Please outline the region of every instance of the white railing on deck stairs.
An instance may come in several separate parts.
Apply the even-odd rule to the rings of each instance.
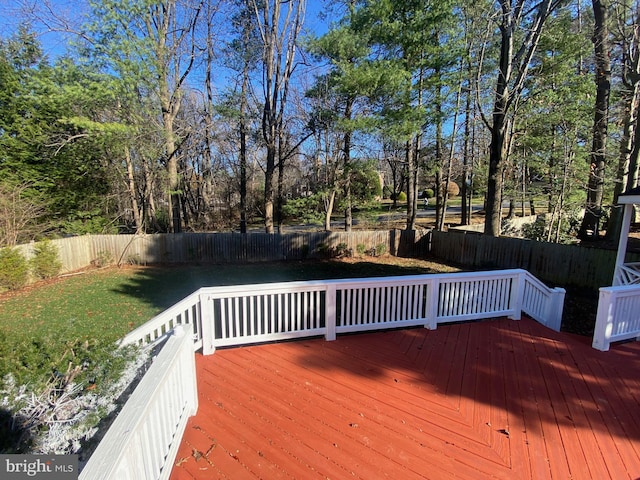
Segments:
[[[592,345],[597,350],[608,351],[612,342],[626,340],[635,338],[640,340],[640,284],[600,288],[597,316]]]
[[[627,263],[617,266],[614,275],[613,284],[614,286],[638,284],[640,283],[640,262],[633,262],[631,263]]]
[[[328,340],[334,340],[337,334],[421,325],[434,330],[439,323],[473,320],[505,316],[518,320],[523,313],[559,332],[565,291],[560,288],[548,288],[525,270],[515,269],[486,272],[475,272],[245,285],[202,288],[128,334],[121,344],[150,344],[164,338],[175,328],[180,326],[193,335],[188,341],[172,335],[81,473],[80,479],[145,479],[168,478],[187,416],[195,413],[196,398],[193,351],[202,348],[204,354],[211,354],[218,347],[322,335]]]

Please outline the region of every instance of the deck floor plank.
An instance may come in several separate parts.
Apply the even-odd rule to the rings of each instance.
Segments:
[[[410,416],[394,418],[385,414],[386,408],[393,395],[389,394],[380,396],[386,401],[370,402],[366,387],[360,392],[353,392],[350,386],[356,380],[338,369],[340,365],[331,365],[330,374],[324,375],[319,372],[315,374],[313,384],[306,380],[306,376],[298,376],[300,380],[313,386],[316,395],[321,396],[316,411],[310,411],[320,421],[324,418],[333,418],[335,422],[353,427],[347,431],[356,435],[356,439],[373,450],[374,456],[387,455],[393,451],[399,451],[399,457],[407,457],[403,450],[414,446],[417,441],[415,435],[425,435]],[[291,368],[291,360],[281,355],[275,355],[269,358],[280,373],[287,377],[296,378],[295,372],[287,370]],[[402,389],[404,384],[401,379],[393,389]],[[381,382],[375,378],[371,382],[372,389]],[[381,476],[379,471],[371,474],[368,478],[376,478]],[[356,455],[360,452],[351,450],[349,455]],[[419,462],[420,458],[413,458],[412,464]],[[432,452],[427,450],[420,455],[428,455]],[[329,358],[334,358],[330,351],[326,353]],[[393,377],[400,377],[397,371]],[[405,442],[408,437],[412,443]],[[344,438],[339,444],[345,444]],[[402,477],[406,479],[406,471]],[[407,395],[402,395],[398,398],[403,398]],[[402,413],[407,413],[406,407]],[[386,383],[391,383],[387,378]]]
[[[613,346],[610,352],[595,352],[583,338],[551,331],[525,317],[519,321],[501,319],[440,326],[434,331],[421,328],[341,336],[333,342],[316,339],[220,350],[210,357],[196,356],[199,403],[198,414],[189,420],[171,475],[171,480],[264,478],[269,479],[370,479],[374,478],[431,479],[461,478],[538,479],[640,478],[640,342]]]

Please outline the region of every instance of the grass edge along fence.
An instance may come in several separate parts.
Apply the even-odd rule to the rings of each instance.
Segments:
[[[58,250],[63,274],[93,265],[100,266],[112,264],[206,264],[243,263],[326,258],[341,256],[377,256],[385,254],[401,257],[420,258],[430,254],[439,260],[475,270],[491,269],[522,268],[544,281],[558,285],[584,287],[595,289],[611,285],[615,263],[616,251],[504,237],[494,237],[468,232],[409,231],[408,230],[359,230],[348,232],[301,232],[281,234],[251,233],[196,233],[133,235],[90,235],[51,240]],[[32,258],[36,242],[16,247],[27,259]],[[627,254],[627,261],[640,261],[640,254]]]
[[[328,232],[308,232],[277,234],[254,232],[246,234],[234,233],[195,233],[132,235],[88,235],[54,240],[50,242],[58,248],[63,274],[91,266],[103,266],[111,264],[132,264],[143,265],[152,264],[243,263],[326,258],[359,255],[378,256],[386,254],[401,257],[420,257],[428,252],[428,231],[381,230],[376,231]],[[32,258],[36,242],[15,247],[28,259]]]

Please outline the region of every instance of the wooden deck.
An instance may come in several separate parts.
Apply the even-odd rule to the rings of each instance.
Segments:
[[[197,355],[199,413],[189,421],[171,476],[173,480],[192,479],[290,478],[295,479],[479,479],[640,479],[640,342],[614,345],[609,353],[591,349],[588,338],[553,332],[529,319],[499,320],[440,326],[437,330],[413,329],[338,337],[337,341],[312,340],[221,350],[208,357]]]

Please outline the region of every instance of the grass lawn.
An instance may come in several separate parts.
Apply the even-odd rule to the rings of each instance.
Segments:
[[[457,269],[433,262],[385,257],[366,260],[344,260],[292,262],[270,264],[109,268],[89,271],[37,284],[19,291],[0,294],[0,379],[4,380],[0,386],[0,398],[9,396],[23,385],[22,400],[0,404],[0,436],[9,439],[11,418],[28,400],[29,392],[39,396],[43,390],[57,398],[72,384],[76,385],[75,395],[89,391],[94,394],[106,396],[136,352],[117,349],[115,342],[130,331],[202,286],[210,286],[319,279],[398,275],[452,271]],[[0,442],[0,451],[15,451],[10,442]]]

